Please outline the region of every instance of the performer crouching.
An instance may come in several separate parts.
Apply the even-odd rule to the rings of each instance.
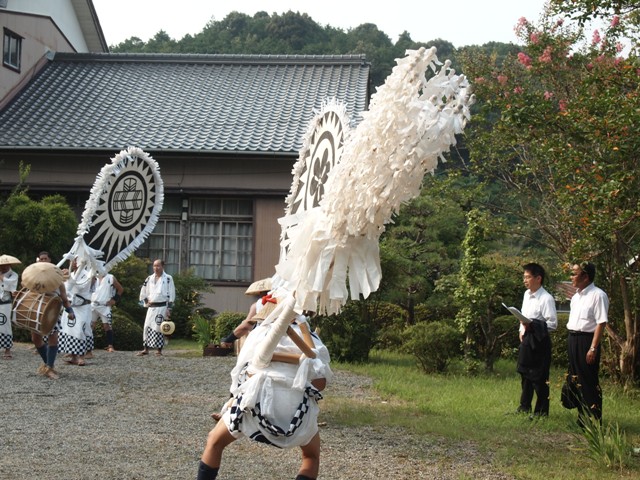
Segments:
[[[248,336],[232,372],[232,397],[223,409],[222,418],[210,433],[198,469],[197,480],[211,480],[216,478],[221,463],[222,453],[225,447],[242,436],[280,448],[301,447],[302,461],[296,480],[310,480],[318,477],[320,457],[320,438],[317,421],[319,410],[318,402],[322,397],[321,392],[333,375],[329,366],[330,359],[328,350],[317,336],[309,332],[307,318],[303,315],[297,315],[292,321],[288,336],[283,336],[279,339],[270,364],[263,368],[256,367],[252,359],[257,347],[268,335],[273,323],[258,325]],[[299,346],[301,338],[305,339],[315,359],[303,354]],[[263,317],[267,317],[269,313],[265,307]]]
[[[164,345],[164,336],[161,330],[160,326],[162,322],[169,319],[175,298],[175,287],[172,276],[164,272],[164,260],[156,259],[153,264],[153,269],[154,273],[145,280],[140,292],[139,298],[147,308],[147,312],[143,329],[143,350],[137,353],[137,356],[149,355],[149,348],[153,348],[157,349],[156,355],[161,356]]]

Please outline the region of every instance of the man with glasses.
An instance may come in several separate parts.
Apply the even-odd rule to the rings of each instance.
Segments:
[[[582,262],[571,267],[571,277],[572,285],[578,289],[571,299],[570,312],[567,328],[569,332],[568,343],[569,374],[576,381],[578,396],[578,424],[583,428],[586,414],[597,420],[601,422],[602,410],[602,394],[599,382],[599,367],[601,352],[601,341],[608,318],[609,300],[607,294],[593,283],[596,271],[595,265],[589,262]]]
[[[524,413],[531,413],[532,402],[534,391],[537,396],[533,416],[549,416],[549,376],[551,360],[551,340],[548,333],[557,329],[557,315],[554,297],[543,288],[545,269],[537,263],[529,263],[523,266],[523,284],[527,289],[523,296],[522,309],[522,314],[532,321],[527,324],[520,323],[519,335],[520,339],[518,370],[521,375],[521,391],[520,404],[517,411]]]

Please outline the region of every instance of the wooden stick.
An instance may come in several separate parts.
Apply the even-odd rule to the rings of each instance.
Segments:
[[[302,333],[303,338],[306,344],[311,348],[315,348],[315,345],[312,338],[308,323],[306,322],[302,322],[299,326],[300,329]]]
[[[272,362],[280,362],[294,364],[298,365],[301,356],[297,354],[289,353],[279,353],[275,352],[277,353],[273,353]]]
[[[294,330],[289,326],[287,329],[287,334],[296,345],[307,357],[312,359],[316,358],[316,354]]]

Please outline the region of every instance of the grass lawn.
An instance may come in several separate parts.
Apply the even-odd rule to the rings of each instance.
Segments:
[[[389,425],[402,426],[417,434],[434,435],[446,442],[472,441],[483,451],[493,456],[493,464],[502,471],[521,479],[623,479],[640,478],[640,457],[636,454],[625,469],[621,470],[604,467],[591,460],[585,453],[586,442],[575,426],[576,410],[565,410],[560,403],[559,396],[564,370],[554,369],[551,373],[551,408],[550,417],[531,421],[527,415],[515,414],[520,394],[520,379],[515,370],[515,362],[499,361],[493,373],[471,377],[461,374],[459,365],[452,365],[448,374],[427,375],[419,371],[411,357],[381,352],[373,352],[368,364],[331,364],[335,370],[343,369],[373,377],[375,389],[383,401],[371,403],[345,402],[343,398],[332,402],[331,396],[327,396],[327,405],[335,421],[355,425]],[[640,447],[640,389],[625,393],[620,388],[604,380],[603,424],[617,424],[625,433],[628,441],[635,447]]]
[[[165,350],[174,351],[180,355],[178,356],[191,357],[201,357],[203,352],[202,347],[198,343],[193,340],[183,339],[178,339],[170,338],[165,345]]]

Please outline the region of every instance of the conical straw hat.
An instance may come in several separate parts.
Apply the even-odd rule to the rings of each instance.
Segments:
[[[0,255],[0,265],[15,265],[23,263],[18,259],[15,257],[9,255],[3,254],[4,255]]]
[[[245,295],[257,295],[263,292],[270,291],[272,287],[272,283],[271,278],[264,278],[253,283],[249,286],[245,292]]]
[[[47,262],[38,262],[30,265],[22,272],[22,285],[30,290],[40,293],[45,292],[50,292],[54,291],[62,285],[64,281],[62,270],[54,264]]]

